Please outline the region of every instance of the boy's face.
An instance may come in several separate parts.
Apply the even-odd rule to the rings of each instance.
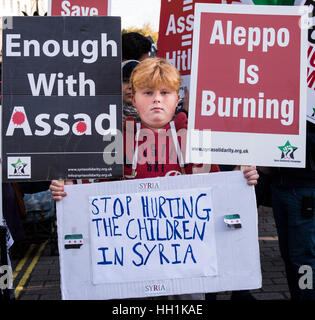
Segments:
[[[133,104],[137,109],[142,122],[148,127],[153,129],[157,129],[164,128],[173,118],[180,97],[177,92],[166,87],[164,87],[157,89],[145,88],[136,90],[136,91],[132,99]]]

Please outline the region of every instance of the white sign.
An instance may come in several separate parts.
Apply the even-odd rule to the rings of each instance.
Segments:
[[[222,291],[261,288],[261,277],[257,222],[257,211],[254,188],[247,185],[242,172],[227,172],[146,179],[65,186],[67,196],[57,203],[58,239],[60,257],[61,289],[63,299],[109,299]],[[240,215],[241,228],[234,229],[228,227],[224,220],[227,215]]]
[[[127,193],[119,195],[105,194],[98,196],[90,197],[90,230],[92,262],[93,283],[115,283],[196,277],[213,276],[217,275],[217,261],[213,219],[213,209],[211,195],[211,188],[192,188],[192,189],[165,191],[153,191],[145,193]]]

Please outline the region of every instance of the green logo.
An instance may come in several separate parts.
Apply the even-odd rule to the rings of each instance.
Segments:
[[[278,146],[282,153],[281,155],[281,159],[294,159],[294,153],[298,148],[294,146],[291,145],[289,141],[288,140],[284,146]]]
[[[25,174],[24,169],[27,165],[27,163],[23,163],[20,158],[19,158],[17,162],[10,165],[14,167],[14,174],[18,174],[17,175],[21,174]]]

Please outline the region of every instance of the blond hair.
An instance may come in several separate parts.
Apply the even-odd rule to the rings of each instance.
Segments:
[[[134,95],[137,89],[142,89],[146,88],[155,89],[163,87],[161,86],[166,86],[172,90],[179,92],[180,87],[182,80],[179,71],[170,63],[166,59],[160,58],[147,58],[137,65],[132,72],[130,79],[133,93]]]

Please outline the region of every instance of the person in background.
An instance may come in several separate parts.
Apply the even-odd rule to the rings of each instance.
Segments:
[[[128,32],[130,33],[126,33],[122,34],[122,61],[129,60],[136,60],[141,61],[147,58],[149,58],[152,44],[151,43],[149,39],[142,35],[136,32]]]
[[[280,252],[285,265],[287,279],[291,300],[315,300],[315,125],[307,120],[306,153],[306,168],[261,168],[261,171],[266,174],[270,173],[271,185],[272,207],[278,235]],[[282,153],[282,158],[294,159],[294,154],[298,148],[290,144],[286,146],[286,151]]]
[[[123,107],[123,122],[125,121],[126,117],[131,116],[137,121],[139,121],[140,120],[139,115],[136,108],[132,105],[132,87],[130,81],[130,76],[133,70],[139,63],[139,61],[135,60],[127,60],[123,62],[122,63],[122,78],[123,80],[122,85]]]

